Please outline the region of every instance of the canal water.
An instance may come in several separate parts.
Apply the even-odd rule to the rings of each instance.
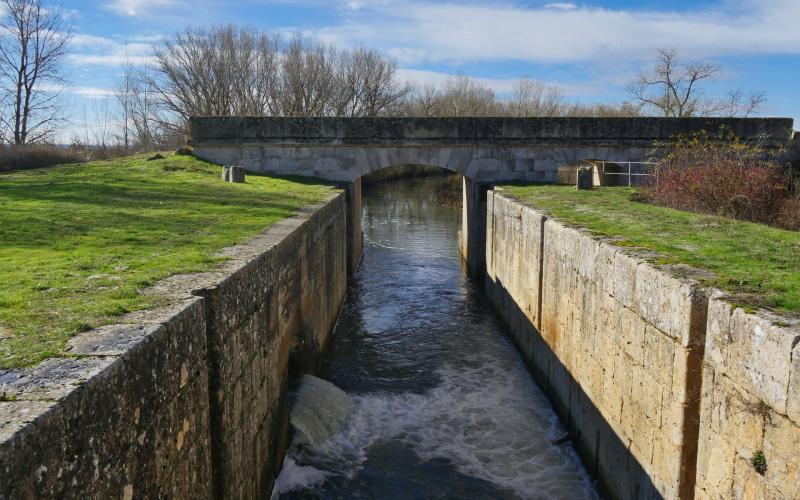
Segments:
[[[445,176],[385,182],[365,190],[362,197],[365,250],[362,262],[352,281],[321,375],[349,395],[346,423],[323,444],[312,445],[295,435],[276,485],[274,497],[289,499],[325,498],[426,499],[454,498],[473,499],[596,498],[594,487],[572,448],[558,442],[565,434],[545,396],[532,380],[503,327],[484,298],[480,284],[467,277],[460,260],[457,243],[461,208],[442,206],[435,192],[449,183]]]

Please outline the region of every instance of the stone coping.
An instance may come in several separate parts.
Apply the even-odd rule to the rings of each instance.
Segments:
[[[297,118],[281,117],[194,117],[190,119],[192,144],[196,146],[235,145],[384,145],[505,144],[539,144],[556,143],[605,144],[617,142],[632,143],[651,143],[655,141],[668,141],[680,134],[688,134],[701,130],[713,132],[723,127],[729,128],[739,137],[747,139],[762,138],[769,146],[786,146],[790,142],[793,118],[668,118],[646,117],[618,118],[587,118],[569,117],[547,118],[403,117],[344,118],[324,117]]]

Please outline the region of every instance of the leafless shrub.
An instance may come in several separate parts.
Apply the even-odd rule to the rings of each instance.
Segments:
[[[78,163],[86,161],[86,156],[79,151],[70,148],[66,148],[44,143],[21,145],[15,145],[11,144],[0,147],[0,171],[5,171],[37,168],[61,164],[74,163]]]

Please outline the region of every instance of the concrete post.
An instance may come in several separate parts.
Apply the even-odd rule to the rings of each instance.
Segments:
[[[488,184],[473,181],[463,176],[462,226],[460,247],[462,256],[466,263],[470,275],[474,277],[481,277],[485,271],[486,217],[487,212],[486,207],[487,191],[492,187]]]
[[[361,207],[361,178],[357,177],[353,183],[347,183],[343,186],[347,195],[347,219],[346,223],[347,233],[347,253],[348,273],[353,274],[357,268],[363,253],[363,235],[361,225],[362,208]]]

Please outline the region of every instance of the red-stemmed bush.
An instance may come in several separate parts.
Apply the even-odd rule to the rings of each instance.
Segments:
[[[677,142],[669,146],[668,154],[657,164],[655,176],[642,193],[644,198],[652,203],[678,209],[718,215],[736,219],[771,224],[779,224],[782,210],[787,210],[791,183],[788,169],[778,163],[768,151],[759,144],[744,144],[729,132],[724,132],[720,137],[712,137],[705,133],[699,133],[689,137],[679,137]]]

